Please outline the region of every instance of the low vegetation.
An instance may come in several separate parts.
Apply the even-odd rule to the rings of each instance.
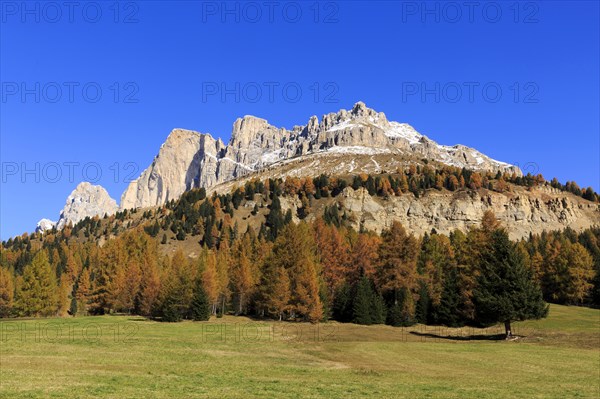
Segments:
[[[552,305],[547,319],[516,323],[513,328],[520,338],[513,341],[503,341],[503,326],[485,328],[447,328],[419,325],[409,327],[365,326],[332,322],[324,324],[292,323],[229,316],[204,322],[161,323],[130,316],[108,316],[2,321],[0,398],[89,398],[93,397],[128,398],[256,398],[261,397],[362,398],[366,397],[397,398],[429,397],[434,398],[566,398],[591,398],[599,396],[598,365],[600,312],[593,309]]]

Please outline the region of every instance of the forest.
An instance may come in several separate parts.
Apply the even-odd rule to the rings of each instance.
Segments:
[[[512,185],[554,184],[530,175],[523,177],[478,174],[450,167],[440,171],[425,167],[387,175],[368,176],[299,178],[253,180],[225,195],[207,195],[203,189],[189,191],[180,198],[156,209],[124,211],[111,216],[89,218],[56,232],[28,234],[3,243],[0,259],[0,317],[33,317],[95,315],[115,313],[137,314],[161,321],[200,320],[230,314],[281,320],[328,321],[406,326],[418,323],[454,326],[480,326],[546,316],[546,302],[597,307],[600,303],[600,227],[578,233],[570,229],[541,233],[513,243],[492,212],[486,213],[478,227],[445,235],[433,231],[417,238],[396,221],[379,235],[369,231],[356,231],[347,225],[345,212],[332,205],[312,221],[304,221],[311,207],[298,208],[299,223],[293,223],[291,211],[282,212],[280,196],[298,196],[304,205],[321,197],[338,195],[346,186],[364,187],[378,196],[399,195],[409,191],[417,196],[423,190],[474,190],[483,186],[497,190],[510,190]],[[261,225],[241,232],[233,216],[242,203],[255,200],[257,195],[267,200],[267,212]],[[163,254],[160,246],[192,237],[197,243],[198,253],[192,258],[180,248],[172,254]],[[579,191],[579,195],[598,201],[592,189]],[[573,190],[573,183],[555,188]],[[97,239],[111,236],[100,245]],[[256,203],[252,215],[260,211]],[[132,224],[134,214],[139,222]]]

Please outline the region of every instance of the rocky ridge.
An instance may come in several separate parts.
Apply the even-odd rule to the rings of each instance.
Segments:
[[[170,200],[175,199],[187,190],[198,187],[208,188],[264,169],[279,163],[320,154],[360,154],[365,155],[388,154],[435,161],[449,165],[471,169],[521,173],[518,167],[492,159],[473,149],[462,145],[448,146],[440,145],[419,133],[409,125],[388,121],[385,114],[369,109],[363,102],[357,102],[352,109],[324,115],[320,121],[313,115],[305,126],[296,126],[291,130],[272,126],[266,120],[252,116],[246,116],[235,121],[228,146],[210,135],[182,129],[173,130],[150,166],[135,181],[131,182],[121,198],[120,209],[141,208],[161,205]]]

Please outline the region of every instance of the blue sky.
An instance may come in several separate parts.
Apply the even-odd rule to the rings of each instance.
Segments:
[[[82,179],[103,185],[117,201],[129,181],[149,165],[169,132],[176,127],[192,129],[228,140],[234,119],[247,114],[263,117],[274,125],[288,127],[306,122],[310,116],[349,108],[359,99],[376,110],[385,112],[389,119],[408,123],[441,144],[467,144],[494,158],[519,165],[530,171],[600,190],[599,11],[598,2],[482,2],[470,9],[464,2],[274,2],[271,6],[266,2],[82,2],[70,9],[61,2],[5,2],[1,3],[0,52],[0,112],[2,179],[0,189],[0,239],[34,230],[36,222],[45,216],[56,221],[68,195]]]

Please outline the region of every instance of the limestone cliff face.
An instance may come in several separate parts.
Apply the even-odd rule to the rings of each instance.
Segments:
[[[352,109],[324,115],[320,122],[315,115],[303,126],[297,126],[290,130],[272,126],[266,120],[251,116],[240,118],[234,122],[230,142],[226,145],[209,135],[181,129],[174,130],[163,145],[153,163],[125,191],[121,200],[121,209],[140,208],[160,205],[194,187],[210,188],[219,184],[297,159],[303,159],[317,155],[354,154],[389,154],[394,157],[412,158],[416,160],[427,159],[450,165],[477,170],[506,171],[522,174],[518,167],[494,160],[469,147],[458,145],[452,147],[440,145],[417,132],[409,125],[388,121],[384,114],[370,109],[360,101]],[[357,168],[356,173],[363,171]]]
[[[121,200],[121,208],[125,209],[160,205],[172,199],[176,199],[188,190],[202,186],[210,186],[216,184],[217,157],[220,150],[223,145],[221,141],[215,140],[209,135],[182,129],[174,129],[160,149],[151,166],[144,171],[139,178],[132,182],[123,194]]]
[[[600,206],[570,194],[549,188],[543,187],[529,191],[520,187],[514,188],[514,192],[500,193],[483,190],[476,192],[455,192],[431,190],[417,200],[411,193],[387,199],[372,196],[362,187],[357,190],[347,187],[339,196],[328,201],[329,205],[337,204],[341,214],[345,211],[355,229],[359,229],[361,225],[366,229],[379,232],[383,229],[389,227],[393,221],[399,221],[412,233],[419,236],[429,232],[434,228],[441,233],[448,234],[456,229],[465,231],[470,227],[480,225],[485,210],[492,210],[513,239],[526,238],[530,233],[537,234],[543,231],[560,230],[570,227],[577,231],[600,225]],[[301,203],[296,199],[287,198],[281,201],[283,210],[291,209],[294,216]]]
[[[118,208],[116,201],[112,199],[106,190],[102,187],[98,185],[93,185],[87,182],[82,182],[76,188],[67,198],[65,206],[61,212],[56,226],[59,230],[70,223],[75,224],[87,217],[102,216],[105,214],[111,215],[117,212]]]

